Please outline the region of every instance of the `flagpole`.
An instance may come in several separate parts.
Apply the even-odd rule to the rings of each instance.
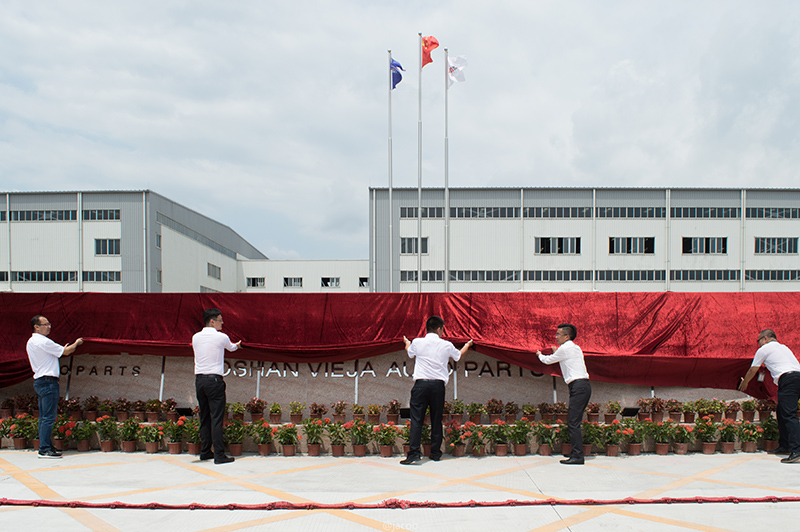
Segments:
[[[449,292],[449,267],[450,257],[449,238],[450,234],[449,221],[450,202],[449,193],[449,149],[448,126],[448,96],[449,92],[448,81],[449,57],[447,48],[444,49],[445,55],[444,67],[445,99],[445,112],[444,165],[445,169],[444,176],[445,200],[445,210],[444,214],[445,226],[444,242],[445,252],[444,278],[445,284],[445,293]]]
[[[392,61],[391,50],[388,50],[389,65],[388,74],[389,78],[388,99],[388,201],[389,205],[388,209],[389,215],[389,259],[388,263],[389,279],[389,293],[393,292],[393,258],[394,246],[393,223],[393,203],[392,199],[393,183],[393,163],[392,158],[393,154],[392,139]],[[373,283],[377,284],[375,279]]]
[[[422,78],[423,56],[422,33],[419,33],[419,77],[418,110],[418,200],[417,219],[418,223],[417,248],[417,292],[421,292],[421,245],[422,241],[421,228],[422,188]]]

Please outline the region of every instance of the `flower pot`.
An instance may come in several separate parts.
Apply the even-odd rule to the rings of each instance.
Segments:
[[[308,456],[320,456],[321,448],[321,444],[314,444],[311,443],[307,444],[307,450]]]
[[[612,422],[617,419],[617,414],[615,413],[604,413],[604,422],[607,424],[613,423]]]
[[[591,444],[583,444],[583,450],[584,456],[590,456],[592,453],[593,445]]]
[[[263,412],[254,412],[252,413],[251,414],[251,421],[254,422],[262,421],[263,419]]]
[[[485,446],[481,446],[477,447],[473,447],[472,452],[473,456],[476,457],[483,457],[485,454]]]
[[[597,423],[599,422],[599,418],[600,416],[599,412],[587,412],[587,420],[588,422]]]
[[[669,412],[669,416],[670,420],[676,422],[676,423],[680,423],[682,418],[683,413],[680,411],[671,411],[673,412]]]
[[[424,418],[424,424],[430,425],[431,423],[431,418],[429,414],[426,414]]]
[[[366,445],[364,444],[353,444],[353,452],[354,456],[359,457],[364,457],[366,454]]]
[[[182,450],[182,442],[169,442],[167,445],[169,454],[181,454]]]
[[[134,439],[130,441],[122,441],[122,451],[125,452],[130,453],[135,452],[137,447],[137,443]]]
[[[13,442],[13,448],[16,450],[22,450],[27,448],[27,438],[23,437],[14,437],[16,438],[12,438]]]
[[[755,418],[755,413],[757,413],[753,410],[747,411],[742,410],[742,417],[743,421],[746,421],[753,422]]]
[[[98,416],[98,411],[94,410],[87,410],[85,413],[85,420],[88,421],[92,422],[96,421],[96,420]]]
[[[334,421],[344,423],[346,420],[346,414],[334,414],[333,417]]]
[[[303,418],[302,417],[302,413],[300,414],[290,414],[290,418],[292,423],[297,424],[301,423]]]
[[[496,444],[495,447],[495,455],[498,456],[507,456],[508,452],[508,444]]]
[[[146,411],[145,415],[147,422],[152,423],[157,423],[159,420],[159,413],[157,412],[150,411]]]
[[[664,413],[663,411],[660,411],[656,412],[651,412],[649,415],[653,422],[662,422],[664,418]]]
[[[38,451],[40,446],[40,442],[38,438],[34,438],[32,441],[32,446],[35,451]]]
[[[714,413],[712,416],[712,418],[715,423],[720,423],[722,420],[722,414],[721,412],[719,413]]]
[[[257,444],[258,452],[260,456],[266,456],[270,454],[271,454],[271,444],[267,443],[263,443],[261,444]]]
[[[561,453],[563,456],[567,456],[571,455],[572,449],[572,445],[569,443],[562,443],[561,446]]]
[[[340,457],[344,455],[345,444],[331,444],[331,455],[334,457]]]
[[[169,421],[173,422],[177,422],[179,418],[179,413],[175,411],[171,411],[166,413],[166,419]]]
[[[650,416],[652,415],[648,412],[639,411],[637,415],[639,421],[643,421],[648,418],[652,419]]]
[[[229,449],[231,456],[241,456],[243,451],[243,444],[241,443],[230,443],[229,445]]]
[[[141,421],[145,421],[146,417],[145,416],[145,412],[143,411],[131,411],[130,415],[140,420]]]
[[[459,425],[463,424],[463,413],[459,413],[457,414],[451,414],[451,421],[456,421]]]
[[[359,419],[364,420],[366,419],[366,414],[355,414],[354,412],[353,417],[354,421],[355,420]]]
[[[281,417],[284,415],[279,412],[277,414],[273,413],[270,413],[269,418],[269,422],[273,424],[274,425],[276,425],[281,422]]]
[[[112,452],[114,449],[114,440],[103,440],[101,441],[100,442],[100,448],[101,452]]]
[[[606,445],[606,455],[610,457],[615,457],[619,455],[620,446],[617,444],[610,444]]]
[[[516,414],[506,414],[505,417],[505,422],[508,423],[514,423],[516,420]]]
[[[637,456],[641,454],[641,450],[642,444],[640,443],[629,443],[627,449],[627,454],[631,456]]]
[[[146,453],[151,453],[149,454],[157,453],[159,450],[159,442],[145,442],[145,449]]]
[[[393,446],[391,445],[381,445],[379,446],[380,450],[380,456],[384,458],[391,458],[393,455]]]
[[[543,456],[551,456],[552,452],[551,446],[547,444],[540,444],[538,449],[538,453]]]
[[[13,409],[9,409],[3,408],[4,409],[0,409],[0,418],[9,418],[13,417]]]
[[[427,444],[423,444],[421,445],[422,449],[422,452],[424,456],[430,456],[431,452],[431,445],[432,444],[428,443]]]
[[[463,457],[465,453],[465,448],[466,446],[462,444],[458,445],[455,445],[452,449],[452,455],[455,457]]]
[[[410,449],[410,445],[407,443],[406,443],[402,446],[403,448],[403,453],[406,457],[408,454]]]
[[[381,417],[380,413],[376,414],[368,414],[368,421],[371,423],[380,423],[380,419]]]
[[[674,450],[675,454],[680,455],[684,455],[688,454],[688,449],[689,445],[688,442],[675,442],[674,445]]]
[[[705,454],[714,454],[716,451],[717,442],[713,441],[715,442],[703,442],[702,445],[702,453]]]
[[[732,454],[734,451],[735,442],[721,442],[721,452],[724,454]]]
[[[86,452],[90,451],[90,444],[89,440],[79,440],[77,443],[77,450],[80,452]]]
[[[470,422],[477,424],[481,424],[481,414],[477,414],[473,415],[469,415],[471,416],[469,418]]]
[[[282,447],[284,457],[288,457],[295,456],[296,452],[296,448],[295,444],[283,444]]]
[[[198,442],[188,442],[187,445],[187,450],[188,454],[194,455],[198,455],[200,454],[201,444]]]
[[[527,443],[522,443],[524,444],[514,444],[514,455],[517,456],[525,456],[527,453]]]
[[[68,446],[68,442],[65,441],[67,440],[59,439],[53,439],[52,442],[55,449],[59,451],[64,451]]]
[[[760,410],[758,411],[759,415],[759,421],[763,421],[771,417],[772,410]]]
[[[309,416],[310,419],[322,419],[322,414],[318,413],[311,413]]]
[[[117,411],[115,413],[117,421],[122,422],[126,421],[129,417],[130,413],[126,411]]]
[[[763,442],[764,451],[773,451],[778,448],[779,444],[778,440],[767,440],[766,438]]]
[[[756,452],[757,446],[757,442],[753,441],[748,441],[746,442],[742,442],[742,451],[748,453],[752,453]]]
[[[683,417],[684,415],[684,423],[690,424],[695,422],[696,413],[692,412],[684,412]]]
[[[387,419],[387,423],[394,423],[395,425],[399,424],[399,422],[400,414],[388,414],[386,415]]]
[[[567,413],[557,413],[555,414],[554,415],[554,421],[560,423],[566,423],[567,421]]]
[[[656,441],[655,446],[655,453],[658,455],[667,455],[669,450],[669,443],[657,443]]]

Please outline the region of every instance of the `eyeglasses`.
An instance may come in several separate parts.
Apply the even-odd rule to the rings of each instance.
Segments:
[[[48,322],[49,323],[43,323],[37,324],[37,326],[44,327],[51,327],[52,325],[52,324]]]

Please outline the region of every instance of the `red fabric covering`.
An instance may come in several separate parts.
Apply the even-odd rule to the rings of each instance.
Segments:
[[[800,302],[800,293],[563,293],[389,294],[127,294],[57,293],[53,294],[0,294],[0,318],[3,324],[0,339],[0,387],[15,384],[32,376],[25,352],[32,316],[43,313],[54,324],[50,338],[65,345],[81,335],[86,342],[76,352],[114,355],[120,352],[172,356],[192,356],[191,336],[200,329],[203,308],[220,307],[225,319],[225,330],[234,341],[243,340],[243,348],[235,356],[243,359],[286,362],[328,362],[370,357],[404,349],[401,337],[423,335],[425,318],[436,313],[445,319],[447,336],[458,345],[473,337],[476,352],[543,373],[558,375],[558,365],[543,366],[533,353],[552,345],[557,324],[570,321],[579,328],[576,343],[583,348],[591,380],[654,386],[677,386],[734,389],[749,366],[756,348],[757,333],[764,328],[774,328],[781,342],[800,353],[800,336],[795,325]],[[770,377],[762,384],[753,380],[748,393],[761,398],[775,393]]]

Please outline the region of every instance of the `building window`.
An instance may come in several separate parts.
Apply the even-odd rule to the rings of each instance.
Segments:
[[[161,241],[161,234],[159,233],[155,233],[155,244],[156,248],[161,249],[162,246]]]
[[[449,274],[450,281],[483,282],[505,282],[520,281],[521,272],[517,270],[493,270],[489,271],[481,270],[451,270]]]
[[[82,278],[84,282],[121,282],[121,272],[117,271],[83,271]]]
[[[800,281],[800,270],[745,270],[745,280],[750,281]]]
[[[402,237],[401,239],[400,254],[418,254],[417,243],[419,239],[416,237]],[[423,236],[421,247],[422,248],[421,253],[426,255],[428,252],[428,238]]]
[[[670,280],[675,281],[738,281],[740,278],[740,270],[670,270]]]
[[[368,288],[369,286],[369,277],[359,277],[359,285],[357,285],[361,288]]]
[[[0,271],[0,282],[8,282],[9,276],[7,271]]]
[[[302,288],[302,277],[283,277],[283,287],[289,287]]]
[[[436,218],[440,219],[444,217],[444,207],[422,207],[421,214],[421,218]],[[417,207],[400,207],[400,218],[417,218]]]
[[[609,237],[609,254],[654,254],[654,237]]]
[[[727,254],[727,237],[682,237],[682,252],[685,254]]]
[[[2,222],[6,221],[6,211],[0,211],[0,222]]]
[[[421,271],[421,282],[443,282],[444,278],[444,270],[430,270],[428,271]]]
[[[616,281],[620,282],[651,281],[664,281],[667,273],[663,270],[599,270],[595,272],[595,277],[597,281]]]
[[[338,288],[340,285],[340,277],[321,277],[321,287],[325,287]]]
[[[120,255],[121,242],[120,239],[95,239],[95,255]]]
[[[666,207],[597,207],[596,212],[597,218],[632,218],[636,219],[653,218],[665,218],[666,212]]]
[[[746,218],[786,219],[795,219],[800,218],[800,208],[777,207],[779,208],[745,208]]]
[[[671,218],[705,218],[736,219],[740,218],[741,208],[733,207],[671,207]]]
[[[580,237],[535,237],[535,254],[580,254]]]
[[[157,269],[156,272],[156,283],[158,284],[162,284],[162,271],[161,269]]]
[[[592,211],[591,207],[525,207],[523,210],[523,218],[591,218]]]
[[[218,266],[211,263],[207,263],[207,275],[215,279],[220,280],[221,278],[221,267]]]
[[[120,220],[120,209],[97,209],[95,210],[83,210],[82,215],[82,219],[86,221],[103,220]]]
[[[523,279],[526,281],[591,281],[592,277],[592,270],[529,270],[523,272]]]
[[[13,271],[11,277],[13,282],[77,282],[77,271]]]
[[[450,207],[450,218],[519,218],[521,211],[519,207]]]
[[[755,237],[755,254],[797,254],[798,250],[798,238],[776,237]]]
[[[247,287],[252,288],[261,288],[265,287],[265,277],[247,277],[246,279]]]
[[[77,210],[20,210],[18,211],[11,211],[10,216],[11,221],[77,221]]]

